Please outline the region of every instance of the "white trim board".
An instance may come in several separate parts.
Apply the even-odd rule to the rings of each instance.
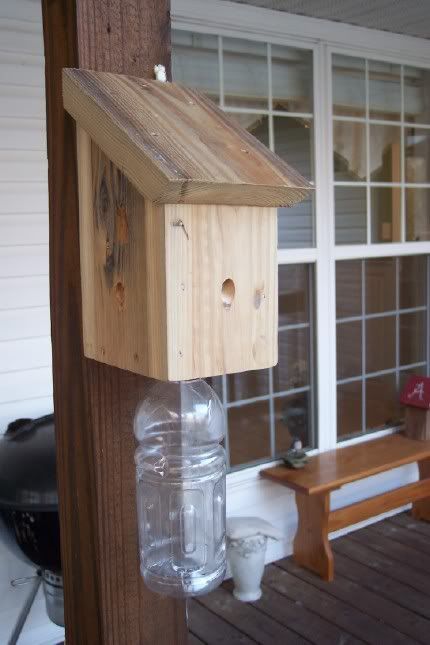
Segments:
[[[425,65],[430,63],[430,40],[359,27],[343,23],[313,18],[220,0],[172,0],[172,15],[173,27],[192,30],[201,31],[203,25],[205,32],[210,33],[245,37],[250,35],[257,40],[285,43],[286,38],[292,46],[305,46],[322,41],[331,46],[354,50],[358,48],[366,49],[368,56],[383,59],[391,60],[400,58],[413,64],[423,63]]]

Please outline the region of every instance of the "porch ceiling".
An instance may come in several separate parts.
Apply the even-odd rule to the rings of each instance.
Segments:
[[[235,2],[316,18],[334,21],[406,35],[430,39],[430,4],[429,0],[378,0],[239,0]]]

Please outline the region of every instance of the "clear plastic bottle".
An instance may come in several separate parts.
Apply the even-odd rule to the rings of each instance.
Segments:
[[[207,593],[221,583],[225,574],[225,450],[220,444],[224,437],[224,414],[218,396],[204,380],[180,382],[160,382],[151,389],[148,396],[138,407],[134,422],[135,435],[139,444],[135,454],[141,571],[146,584],[151,590],[170,596],[185,597]]]

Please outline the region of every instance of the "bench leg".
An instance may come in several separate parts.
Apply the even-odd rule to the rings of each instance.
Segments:
[[[328,539],[328,524],[330,509],[330,493],[323,493],[319,495],[307,496],[296,492],[296,501],[299,519],[297,532],[294,541],[294,559],[300,565],[318,574],[326,581],[332,581],[334,577],[334,564],[332,551]]]
[[[430,498],[425,498],[425,499],[414,502],[412,506],[412,517],[417,520],[421,520],[430,521]],[[423,461],[419,462],[418,466],[419,468],[419,476],[420,480],[429,479],[430,477],[430,459],[428,459]]]

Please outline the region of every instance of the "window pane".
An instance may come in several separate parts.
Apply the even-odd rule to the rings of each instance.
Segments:
[[[369,117],[376,119],[399,120],[401,113],[401,96],[400,73],[400,66],[385,62],[369,60],[368,64],[369,74]]]
[[[270,416],[268,400],[247,405],[230,408],[228,410],[228,428],[229,442],[230,462],[231,466],[236,466],[250,462],[270,458],[270,425],[269,420]]]
[[[268,109],[268,81],[267,48],[266,44],[247,40],[228,38],[223,38],[223,62],[224,84],[224,101],[226,106],[233,106],[245,108],[261,108]]]
[[[313,126],[312,119],[306,119],[290,117],[273,117],[274,133],[274,145],[276,154],[278,155],[288,163],[297,171],[306,178],[311,180],[313,176]]]
[[[406,204],[406,241],[426,241],[430,240],[430,188],[406,188],[405,192]]]
[[[266,116],[254,114],[228,113],[228,117],[236,121],[266,146],[269,147],[269,140],[268,117]]]
[[[426,305],[427,265],[427,256],[407,256],[399,259],[400,287],[400,292],[399,296],[401,309],[417,307]]]
[[[372,373],[394,368],[396,365],[396,320],[395,316],[387,316],[387,317],[368,319],[366,321],[366,373]]]
[[[398,425],[401,416],[397,390],[395,374],[391,374],[378,377],[367,379],[366,384],[366,426],[367,430],[374,430],[386,427],[392,427]]]
[[[264,370],[258,370],[235,374],[228,375],[227,379],[228,381],[227,387],[228,397],[228,401],[234,401],[246,399],[269,394],[269,374],[267,369]]]
[[[405,313],[400,315],[400,365],[409,365],[421,362],[425,362],[426,358],[427,345],[426,340],[427,336],[426,331],[426,312],[423,311],[414,313]]]
[[[341,318],[362,315],[362,260],[352,260],[350,261],[338,261],[336,264],[336,318]]]
[[[333,55],[332,59],[333,63],[333,77],[332,81],[333,91],[333,115],[341,115],[365,117],[365,99],[366,95],[365,80],[365,63],[364,59],[340,55]]]
[[[340,440],[362,433],[397,425],[401,419],[398,397],[399,391],[404,385],[407,373],[424,373],[427,369],[427,320],[428,310],[427,295],[428,281],[427,274],[428,256],[406,256],[398,258],[381,258],[351,261],[337,261],[336,266],[337,316],[360,315],[361,267],[364,262],[365,285],[364,337],[361,320],[337,323],[338,409],[338,436]],[[363,383],[365,388],[365,431],[361,426],[362,387]],[[365,345],[365,366],[361,364],[363,341]],[[348,301],[348,286],[349,282],[351,286],[351,302]],[[405,366],[419,364],[417,368],[406,370]],[[404,311],[422,306],[422,311]],[[342,379],[355,379],[349,383],[341,383]],[[364,367],[365,371],[360,379],[360,370]],[[389,374],[377,374],[386,370]]]
[[[313,96],[312,51],[272,45],[272,82],[273,110],[292,112],[313,113]]]
[[[315,246],[314,235],[315,209],[315,196],[313,192],[310,196],[298,204],[288,208],[282,207],[278,209],[278,248],[303,248]]]
[[[312,447],[312,440],[310,434],[310,420],[311,416],[310,405],[310,397],[308,392],[279,397],[275,398],[275,438],[276,452],[278,455],[283,453],[289,449],[293,438],[300,438],[304,447]]]
[[[299,328],[280,331],[278,337],[278,356],[279,360],[278,364],[273,371],[273,384],[275,392],[280,392],[302,387],[309,385],[309,328]]]
[[[347,244],[366,243],[367,239],[367,222],[366,189],[365,187],[336,186],[335,189],[335,237],[336,244]]]
[[[379,258],[366,261],[365,271],[366,281],[366,312],[370,314],[396,310],[396,265],[395,258]]]
[[[335,121],[333,124],[333,151],[334,175],[335,181],[366,181],[366,146],[365,125],[362,123],[358,123],[346,121]]]
[[[172,75],[175,82],[186,84],[201,91],[218,103],[219,99],[218,41],[217,36],[193,33],[179,30],[172,30]]]
[[[298,323],[307,323],[309,320],[309,265],[280,265],[278,272],[279,308],[279,326]]]
[[[362,380],[338,385],[337,392],[337,431],[338,439],[341,440],[345,438],[362,432]]]
[[[405,171],[406,181],[412,183],[426,183],[430,182],[430,130],[425,129],[405,128]]]
[[[372,242],[379,243],[383,243],[396,242],[401,240],[401,190],[398,186],[393,188],[387,187],[371,187],[371,220]]]
[[[404,97],[405,121],[420,123],[430,123],[430,70],[408,67],[404,67]]]
[[[370,175],[371,181],[380,182],[400,182],[400,127],[394,126],[376,125],[370,124]]]
[[[337,376],[338,380],[360,376],[362,372],[362,325],[361,320],[347,323],[337,323]]]

